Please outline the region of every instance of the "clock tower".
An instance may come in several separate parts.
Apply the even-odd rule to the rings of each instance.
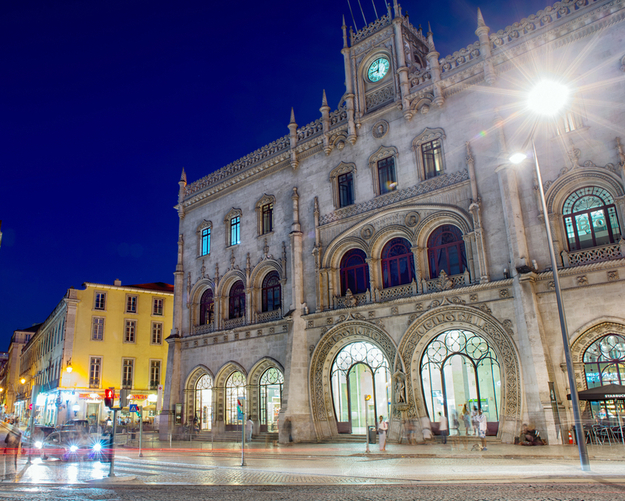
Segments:
[[[395,0],[392,8],[387,3],[387,14],[354,33],[350,26],[349,34],[343,22],[343,50],[346,78],[346,93],[343,98],[348,112],[348,117],[355,127],[348,138],[351,142],[355,142],[355,131],[365,117],[380,114],[390,106],[395,106],[402,110],[405,118],[410,121],[414,113],[409,104],[408,97],[411,86],[411,81],[425,73],[428,67],[428,61],[434,60],[438,67],[438,53],[434,52],[431,32],[426,38],[421,28],[415,28],[409,21],[408,15],[401,12],[401,8]]]

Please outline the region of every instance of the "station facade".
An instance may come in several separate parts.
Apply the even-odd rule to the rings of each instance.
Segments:
[[[287,135],[192,183],[180,178],[177,210],[180,222],[174,296],[174,318],[169,350],[161,430],[192,424],[216,434],[241,429],[237,406],[242,400],[258,434],[280,430],[280,440],[318,441],[360,433],[380,415],[389,420],[391,440],[399,436],[404,422],[428,417],[435,431],[443,414],[459,433],[472,432],[462,419],[463,410],[481,409],[487,416],[489,435],[511,443],[524,423],[532,423],[551,444],[560,442],[560,430],[570,428],[569,390],[544,221],[549,221],[558,258],[578,389],[625,381],[625,315],[622,308],[625,249],[624,151],[619,138],[625,124],[621,102],[625,87],[624,2],[583,0],[560,3],[493,33],[478,10],[475,43],[443,58],[436,50],[434,34],[415,28],[397,4],[378,20],[356,32],[342,26],[346,92],[334,111],[322,96],[319,119],[300,128],[292,111]],[[568,82],[572,97],[560,115],[535,127],[524,97],[536,81],[546,77]],[[526,146],[531,134],[535,140],[549,212],[542,214],[532,160],[517,167],[508,161],[513,150]]]

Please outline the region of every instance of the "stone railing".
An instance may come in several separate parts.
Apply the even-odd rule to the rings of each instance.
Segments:
[[[351,32],[351,45],[353,45],[368,37],[374,33],[382,29],[391,24],[391,20],[390,15],[386,14],[375,21],[369,24],[360,30],[356,32]]]
[[[451,55],[449,55],[439,61],[442,73],[448,72],[470,63],[480,57],[480,43],[477,41],[467,47],[455,52]]]
[[[192,327],[192,335],[198,335],[213,332],[215,331],[215,322],[210,322],[212,323],[201,325],[196,325]]]
[[[410,76],[410,83],[411,87],[417,87],[431,81],[431,73],[429,69],[426,68],[421,70],[421,71]]]
[[[436,279],[429,279],[431,280],[422,279],[421,283],[423,293],[442,291],[464,286],[470,285],[470,275],[467,269],[463,274],[448,276],[443,269]]]
[[[367,304],[371,302],[371,295],[369,289],[364,293],[356,294],[352,294],[349,288],[344,296],[334,296],[333,300],[334,304],[334,309],[350,308]]]
[[[329,113],[330,125],[332,128],[338,126],[342,123],[347,121],[347,108],[345,104],[338,109]]]
[[[411,283],[393,287],[387,288],[381,290],[375,289],[376,302],[381,302],[388,301],[396,299],[415,296],[417,293],[417,283],[413,280]]]
[[[229,319],[224,321],[224,329],[232,329],[238,327],[240,327],[246,325],[246,321],[244,316],[239,318]]]
[[[256,314],[256,323],[262,323],[267,322],[275,320],[280,320],[282,317],[282,311],[280,308],[275,310],[259,313]]]
[[[493,47],[493,53],[505,50],[507,45],[513,43],[522,38],[543,27],[553,23],[558,20],[566,18],[576,12],[597,3],[601,0],[565,0],[557,2],[552,6],[546,8],[531,16],[509,26],[490,35],[490,39]]]
[[[297,137],[298,141],[306,140],[322,133],[323,133],[323,126],[321,118],[320,118],[310,123],[297,130]]]
[[[619,243],[615,244],[606,245],[578,251],[570,252],[563,250],[561,254],[564,267],[569,267],[583,265],[608,260],[619,259],[625,257],[625,240],[621,239]]]

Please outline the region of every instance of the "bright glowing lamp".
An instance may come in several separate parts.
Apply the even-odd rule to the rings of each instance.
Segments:
[[[528,99],[528,107],[535,113],[542,115],[554,115],[567,103],[569,96],[569,89],[564,84],[551,80],[544,80],[536,85],[529,94]]]
[[[66,372],[68,373],[71,373],[73,369],[71,365],[72,364],[68,365],[66,368]]]
[[[528,157],[523,153],[519,152],[518,152],[511,155],[509,159],[511,163],[515,164],[519,164],[520,163]]]
[[[20,380],[21,384],[25,384],[26,381],[25,378],[23,378]]]
[[[93,450],[96,452],[100,452],[101,450],[101,444],[99,442],[95,444],[94,443]]]
[[[70,451],[72,452],[76,452],[78,449],[79,448],[75,445],[71,445],[70,447]]]
[[[78,412],[80,410],[80,406],[77,404],[75,404],[72,409],[74,412]]]
[[[156,402],[158,398],[156,394],[150,394],[149,396],[148,394],[147,400],[150,402]]]

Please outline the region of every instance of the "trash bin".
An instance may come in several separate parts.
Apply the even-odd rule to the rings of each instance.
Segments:
[[[369,426],[368,429],[368,443],[371,444],[375,444],[376,442],[376,427],[374,426]]]

